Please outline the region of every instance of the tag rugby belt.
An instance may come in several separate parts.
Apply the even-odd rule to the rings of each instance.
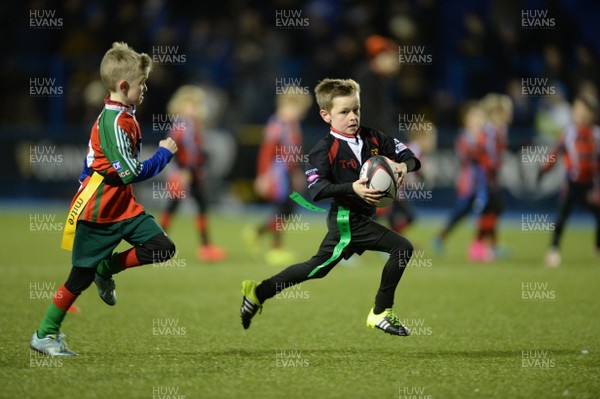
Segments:
[[[92,176],[95,172],[104,176],[104,183],[112,186],[121,186],[125,185],[121,179],[121,178],[113,174],[106,174],[90,169],[88,171],[88,176]]]
[[[112,176],[104,176],[96,171],[90,170],[91,177],[84,189],[80,191],[74,201],[72,206],[69,211],[65,225],[61,244],[61,248],[71,251],[73,247],[77,222],[81,213],[90,199],[103,181],[112,185],[112,181],[121,180]]]
[[[344,206],[338,205],[336,221],[340,235],[340,240],[336,245],[330,258],[320,265],[316,267],[309,273],[308,278],[312,277],[321,269],[327,266],[338,259],[343,254],[343,250],[347,247],[351,240],[350,215],[350,209]],[[293,192],[289,197],[301,206],[309,210],[317,212],[327,212],[327,210],[312,204],[303,197],[298,192]]]

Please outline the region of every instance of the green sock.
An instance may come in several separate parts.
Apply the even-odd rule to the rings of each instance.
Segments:
[[[38,338],[43,338],[50,334],[58,334],[63,320],[67,312],[59,308],[53,303],[51,303],[44,318],[37,331]]]
[[[118,273],[123,270],[118,263],[118,258],[117,260],[118,253],[114,252],[110,258],[102,260],[97,267],[96,271],[99,276],[103,278],[109,278],[113,275]]]

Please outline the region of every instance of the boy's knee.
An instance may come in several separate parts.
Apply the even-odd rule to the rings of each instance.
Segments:
[[[176,248],[174,242],[164,233],[160,233],[143,243],[142,246],[146,251],[150,252],[152,262],[162,262],[170,259],[174,257],[176,252]]]
[[[94,268],[89,268],[73,266],[70,274],[65,284],[65,288],[70,292],[75,295],[79,295],[91,285],[94,280],[96,269]]]
[[[414,248],[411,242],[406,239],[402,237],[401,236],[399,241],[395,247],[393,253],[392,251],[392,255],[396,255],[401,259],[406,259],[406,260],[410,259],[413,253],[414,249]]]
[[[342,256],[332,261],[325,266],[323,266],[330,258],[329,254],[326,256],[316,256],[314,257],[306,263],[306,269],[308,273],[308,279],[317,279],[324,278],[343,258]]]

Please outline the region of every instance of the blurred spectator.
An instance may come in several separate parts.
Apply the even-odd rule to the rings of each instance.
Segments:
[[[197,257],[202,261],[208,262],[221,261],[226,258],[226,252],[212,242],[209,236],[208,219],[208,200],[207,195],[208,185],[206,179],[206,161],[208,154],[204,147],[203,122],[206,117],[205,99],[207,94],[199,87],[191,85],[185,85],[178,88],[169,101],[167,109],[168,113],[164,119],[170,127],[168,134],[176,143],[179,150],[175,155],[175,161],[169,171],[167,185],[166,208],[161,214],[160,223],[165,231],[169,229],[173,216],[179,207],[180,203],[190,195],[196,203],[197,210],[196,225],[200,244],[197,250]]]
[[[556,85],[554,95],[542,98],[535,116],[535,126],[537,134],[536,139],[540,144],[548,144],[556,142],[560,133],[572,122],[571,115],[571,107],[566,97],[565,89],[561,86]]]
[[[400,69],[398,53],[398,44],[392,40],[379,35],[370,35],[365,42],[365,50],[367,59],[358,69],[355,75],[361,87],[361,124],[380,131],[387,135],[394,136],[398,133],[398,115],[400,111],[396,100],[398,95],[395,79]]]
[[[83,123],[84,105],[81,99],[88,84],[97,78],[93,68],[102,55],[102,50],[117,40],[123,40],[153,56],[171,45],[188,60],[179,65],[158,62],[150,84],[153,94],[144,105],[146,116],[163,111],[175,87],[191,82],[217,87],[224,90],[232,107],[236,109],[225,122],[232,129],[241,124],[263,122],[273,105],[272,96],[275,78],[303,78],[302,85],[311,87],[324,77],[344,77],[356,73],[365,91],[373,89],[373,104],[382,104],[382,109],[364,102],[363,108],[367,113],[378,112],[377,117],[363,115],[366,124],[387,123],[381,129],[395,131],[393,119],[401,112],[427,114],[440,129],[440,146],[449,145],[452,141],[447,132],[455,131],[457,106],[466,99],[505,89],[515,104],[515,127],[530,128],[537,103],[519,98],[513,77],[546,77],[563,85],[563,101],[582,91],[593,93],[600,83],[599,48],[595,43],[589,26],[577,23],[584,8],[588,20],[598,14],[598,7],[586,7],[561,1],[537,1],[538,7],[557,19],[555,29],[524,29],[520,13],[532,3],[489,0],[469,3],[462,1],[404,0],[383,4],[362,0],[349,3],[321,0],[249,2],[241,8],[237,2],[225,1],[211,4],[158,0],[131,0],[101,2],[32,0],[1,5],[3,28],[19,40],[8,40],[15,45],[6,47],[0,72],[20,106],[18,110],[2,113],[4,123],[49,126],[58,134],[64,134],[66,126]],[[423,46],[434,58],[431,66],[402,65],[402,71],[373,72],[373,52],[362,53],[361,49],[368,37],[387,37],[402,46]],[[34,77],[54,77],[65,92],[62,97],[33,97],[28,94],[27,81]],[[60,29],[34,29],[24,17],[34,10],[47,10],[63,21]],[[308,23],[290,30],[276,25],[276,11],[292,10]],[[310,113],[306,122],[317,122],[318,113]],[[543,114],[548,107],[547,100],[539,101]]]
[[[534,117],[534,105],[531,100],[531,98],[522,94],[522,84],[520,78],[513,78],[509,80],[506,88],[506,92],[510,99],[513,105],[513,126],[520,134],[527,130],[533,125]],[[518,137],[523,138],[523,133]],[[509,142],[512,141],[511,138],[509,135]]]
[[[309,92],[304,87],[289,85],[278,88],[275,113],[269,118],[264,130],[264,139],[260,147],[258,160],[257,175],[254,186],[258,195],[274,205],[275,211],[266,221],[255,227],[250,227],[244,231],[244,239],[251,255],[255,257],[262,256],[260,241],[265,235],[272,235],[273,241],[269,250],[264,253],[266,262],[271,265],[280,266],[292,262],[294,257],[292,253],[283,248],[282,234],[294,214],[295,203],[290,197],[291,192],[303,192],[306,182],[303,167],[307,157],[303,149],[303,137],[300,125],[312,103],[312,98]]]

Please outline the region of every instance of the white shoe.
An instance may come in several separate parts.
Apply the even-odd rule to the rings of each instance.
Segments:
[[[561,257],[559,251],[555,248],[551,248],[547,253],[545,259],[545,263],[546,267],[552,268],[556,268],[560,266],[561,262]]]
[[[33,335],[30,344],[30,348],[36,351],[49,356],[77,356],[78,354],[74,352],[69,350],[65,341],[64,342],[65,334],[52,334],[48,335],[44,338],[38,338],[37,331],[33,333]]]

